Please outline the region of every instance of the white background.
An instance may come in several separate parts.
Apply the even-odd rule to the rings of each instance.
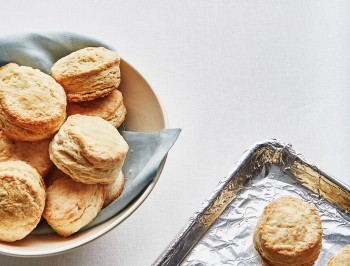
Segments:
[[[169,154],[162,176],[153,191],[141,207],[130,217],[111,232],[79,249],[66,254],[47,258],[27,259],[0,256],[0,265],[150,265],[165,248],[240,157],[244,151],[256,142],[270,138],[291,143],[296,150],[325,170],[344,182],[350,185],[350,107],[350,3],[346,1],[185,1],[36,1],[0,1],[0,34],[51,31],[71,31],[95,37],[117,48],[121,56],[142,73],[158,95],[166,110],[171,126],[183,128],[179,139]]]

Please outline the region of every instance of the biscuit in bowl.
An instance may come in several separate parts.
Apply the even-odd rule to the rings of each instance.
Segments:
[[[49,151],[51,160],[59,169],[77,181],[88,184],[108,184],[113,182],[115,177],[121,170],[129,147],[127,143],[119,133],[118,130],[105,120],[99,117],[79,115],[71,115],[62,126],[50,144]]]
[[[50,170],[53,164],[49,156],[49,145],[51,140],[47,139],[39,141],[32,142],[24,141],[17,141],[13,140],[8,137],[0,130],[0,162],[14,160],[18,160],[23,161],[27,163],[36,169],[40,175],[44,178]]]
[[[123,190],[124,186],[124,175],[122,171],[120,171],[115,179],[112,183],[107,185],[106,192],[106,197],[104,202],[103,207],[106,207],[120,196]]]
[[[22,161],[8,161],[6,162],[0,162],[0,241],[11,242],[22,239],[30,233],[38,224],[41,218],[45,203],[45,185],[40,175],[33,167]]]
[[[286,265],[293,266],[304,266],[312,265],[317,259],[321,249],[322,243],[322,228],[320,218],[315,208],[309,204],[299,199],[288,196],[273,201],[265,207],[256,227],[253,240],[255,248],[261,256],[269,265],[282,266]]]
[[[114,52],[103,47],[87,47],[72,53],[60,59],[52,66],[51,71],[52,76],[56,81],[62,85],[66,92],[68,102],[74,102],[89,101],[107,95],[119,86],[121,80],[119,64],[120,64],[120,58],[117,53]]]
[[[69,102],[67,105],[67,116],[72,116],[70,115],[78,114],[92,116],[98,116],[110,122],[113,126],[118,127],[122,124],[125,118],[127,112],[125,107],[123,103],[123,97],[120,91],[115,89],[111,93],[106,96],[98,98],[94,100],[82,102]]]
[[[45,208],[43,214],[43,216],[54,231],[58,233],[60,236],[67,237],[74,233],[92,221],[102,207],[105,197],[105,185],[92,184],[92,185],[85,184],[75,181],[67,175],[57,169],[56,169],[51,172],[47,182],[47,194]]]
[[[0,68],[0,127],[6,135],[13,139],[21,141],[34,141],[51,138],[63,123],[66,117],[66,96],[62,86],[57,83],[52,77],[38,70],[32,68],[11,63]]]
[[[345,245],[340,251],[340,252],[333,256],[332,256],[330,260],[328,261],[327,266],[350,266],[350,245]]]

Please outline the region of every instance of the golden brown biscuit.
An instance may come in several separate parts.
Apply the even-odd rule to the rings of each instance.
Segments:
[[[254,235],[254,246],[261,256],[271,265],[282,266],[286,265],[293,266],[313,265],[317,258],[320,252],[322,244],[322,228],[320,218],[315,208],[309,204],[299,199],[289,196],[275,200],[266,206],[258,222]]]
[[[67,104],[67,115],[70,116],[76,114],[86,115],[91,116],[98,116],[110,122],[113,126],[118,127],[122,124],[125,119],[126,113],[126,109],[123,103],[123,97],[121,92],[115,89],[115,90],[106,96],[90,101],[80,102],[75,103],[71,102]]]
[[[31,232],[38,224],[41,218],[45,203],[45,186],[41,177],[37,171],[32,167],[24,162],[20,161],[8,161],[6,162],[0,162],[0,241],[12,242],[23,238]]]
[[[43,216],[51,227],[61,236],[66,237],[74,233],[92,221],[102,207],[105,197],[105,185],[92,184],[92,185],[85,184],[75,181],[65,174],[57,169],[54,169],[48,178],[46,203]]]
[[[78,102],[92,100],[107,95],[120,85],[120,70],[119,66],[120,62],[120,58],[115,52],[102,47],[88,47],[72,53],[60,59],[52,66],[51,70],[53,78],[64,87],[69,102]]]
[[[51,138],[65,120],[66,116],[66,96],[62,86],[57,83],[54,79],[38,70],[12,63],[0,68],[0,127],[6,135],[13,139],[21,141],[34,141]]]
[[[340,252],[333,256],[331,258],[328,262],[327,265],[330,266],[350,266],[350,245],[345,245],[340,251]]]
[[[51,142],[49,150],[51,159],[58,168],[70,176],[76,181],[88,184],[108,184],[113,182],[115,175],[120,172],[128,150],[128,145],[115,127],[102,118],[93,116],[75,115],[71,115],[62,126]]]
[[[107,185],[106,192],[106,197],[104,202],[103,207],[105,207],[118,198],[121,194],[123,190],[124,184],[124,175],[122,171],[121,170],[115,179],[112,184]]]
[[[49,147],[50,141],[49,139],[40,141],[33,142],[21,141],[17,141],[13,140],[8,137],[0,130],[0,162],[14,160],[18,160],[23,161],[27,163],[36,169],[40,175],[44,178],[51,168],[53,164],[49,156]]]

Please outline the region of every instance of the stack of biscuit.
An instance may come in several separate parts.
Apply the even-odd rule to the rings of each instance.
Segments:
[[[89,47],[77,51],[57,61],[51,68],[52,76],[30,67],[10,63],[0,68],[0,237],[0,241],[12,242],[23,238],[34,229],[43,217],[59,235],[66,237],[74,233],[92,221],[100,210],[120,196],[124,185],[124,176],[121,171],[128,149],[128,145],[116,129],[124,122],[126,111],[122,95],[118,88],[120,81],[119,56],[114,52],[102,47]]]

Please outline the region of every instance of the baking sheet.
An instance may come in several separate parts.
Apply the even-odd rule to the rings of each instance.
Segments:
[[[197,213],[192,217],[185,228],[163,254],[159,258],[153,265],[264,265],[253,245],[252,237],[257,221],[266,205],[273,200],[288,195],[295,196],[315,205],[321,217],[323,229],[323,244],[321,253],[315,265],[325,265],[329,258],[336,253],[345,245],[350,243],[350,188],[318,168],[315,164],[307,161],[302,155],[298,154],[288,145],[272,140],[257,144],[247,151],[242,158],[234,167],[231,173],[222,181],[218,187]]]

